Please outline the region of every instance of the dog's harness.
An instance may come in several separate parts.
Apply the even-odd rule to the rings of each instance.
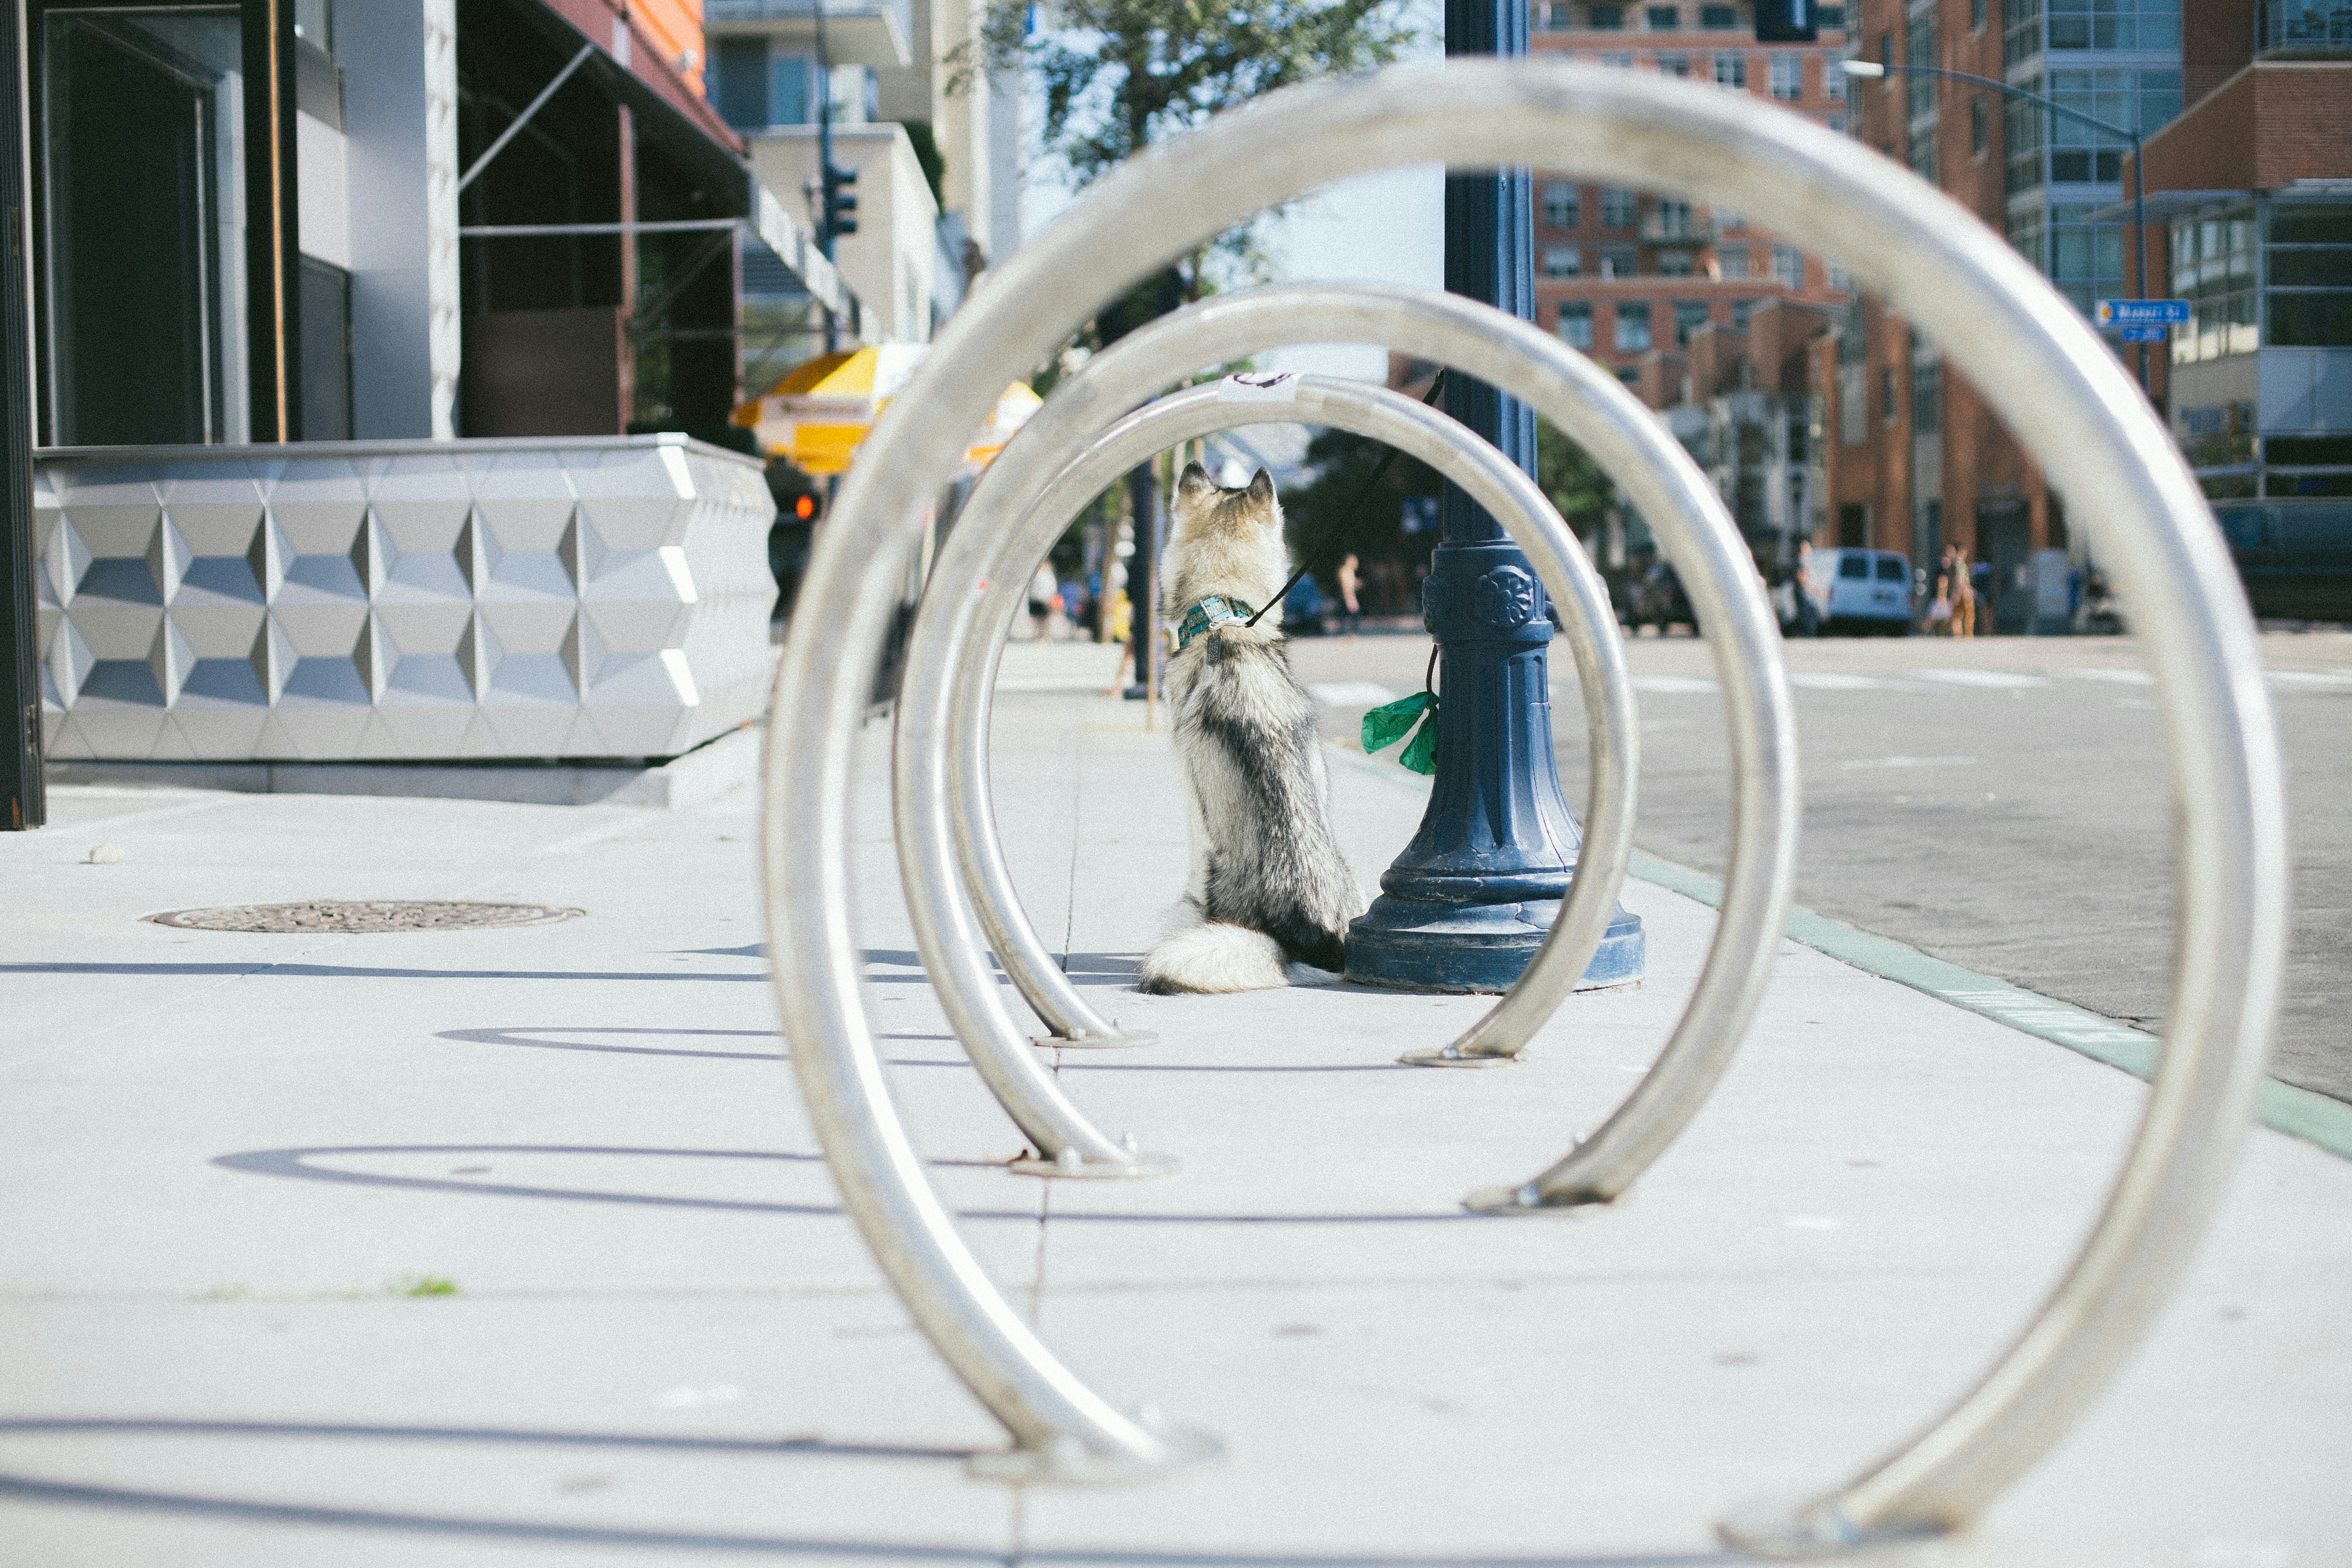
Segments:
[[[1250,624],[1255,617],[1251,606],[1242,600],[1221,595],[1210,595],[1196,602],[1185,611],[1178,629],[1180,654],[1196,637],[1217,626],[1232,624]]]

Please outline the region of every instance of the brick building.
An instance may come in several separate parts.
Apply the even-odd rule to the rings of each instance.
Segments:
[[[2346,531],[2352,515],[2352,13],[2296,0],[2221,0],[2190,10],[2186,111],[2146,143],[2153,291],[2189,300],[2193,320],[2170,343],[2169,410],[2172,427],[2242,555],[2320,526]],[[2257,607],[2284,616],[2302,612],[2267,593],[2249,556]]]
[[[1844,279],[1798,248],[1749,227],[1738,212],[1710,211],[1652,195],[1575,182],[1536,173],[1536,259],[1539,321],[1612,368],[1656,407],[1678,398],[1695,332],[1710,323],[1728,332],[1745,332],[1752,311],[1767,300],[1795,300],[1827,308],[1843,302]],[[1530,38],[1535,53],[1696,79],[1762,96],[1843,129],[1848,83],[1841,72],[1843,6],[1821,6],[1822,41],[1811,45],[1763,45],[1755,41],[1753,7],[1747,4],[1596,4],[1555,0],[1534,5]]]
[[[1901,551],[1924,568],[1957,542],[1992,567],[1993,626],[2024,631],[2032,617],[2030,565],[2034,551],[2070,546],[2063,507],[1972,384],[1945,369],[1939,349],[1874,298],[1864,297],[1813,354],[1812,381],[1822,397],[1828,542]],[[1890,72],[1886,79],[1853,83],[1850,127],[1861,139],[1937,184],[2006,237],[2087,315],[2096,300],[2131,293],[2137,245],[2123,202],[2129,141],[1990,89]],[[1852,32],[1854,54],[1884,64],[1933,66],[1999,79],[2109,123],[2156,132],[2179,114],[2182,89],[2179,0],[1859,0]],[[2162,345],[2147,355],[2151,395],[2165,397]],[[2147,239],[2152,257],[2165,242],[2153,222]]]

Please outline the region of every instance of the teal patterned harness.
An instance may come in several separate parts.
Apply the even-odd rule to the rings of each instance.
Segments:
[[[1198,636],[1219,626],[1250,621],[1255,612],[1244,602],[1221,595],[1210,595],[1188,608],[1179,626],[1179,649],[1180,654]]]

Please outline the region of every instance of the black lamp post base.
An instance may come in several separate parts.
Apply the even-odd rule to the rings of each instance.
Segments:
[[[1445,903],[1382,895],[1350,925],[1346,945],[1346,977],[1353,982],[1392,989],[1466,994],[1499,994],[1507,990],[1535,956],[1560,908],[1559,900],[1479,904]],[[1639,982],[1644,973],[1645,937],[1640,918],[1618,908],[1601,944],[1576,989],[1591,990]]]

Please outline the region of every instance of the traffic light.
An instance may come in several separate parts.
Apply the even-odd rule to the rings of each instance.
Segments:
[[[857,198],[855,188],[859,177],[856,170],[843,168],[827,163],[822,172],[823,222],[828,237],[854,235],[857,232]]]
[[[1813,0],[1755,0],[1755,36],[1758,41],[1770,43],[1810,43],[1817,41],[1818,19]]]

